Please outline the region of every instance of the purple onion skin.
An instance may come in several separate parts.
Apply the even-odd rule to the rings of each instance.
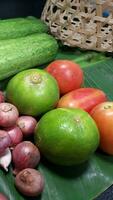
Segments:
[[[4,194],[0,193],[0,200],[8,200],[8,199]]]
[[[11,145],[11,141],[10,137],[6,131],[2,130],[0,130],[0,155],[3,154],[6,149],[7,148]]]
[[[37,123],[36,119],[31,116],[20,116],[17,121],[17,124],[20,128],[24,136],[24,137],[28,137],[34,134],[34,131]]]
[[[21,130],[18,126],[15,126],[6,128],[5,129],[9,135],[11,139],[11,143],[10,147],[14,147],[18,144],[23,140],[23,135]]]
[[[19,116],[19,113],[16,107],[13,105],[9,103],[0,103],[0,126],[3,127],[10,127],[16,124],[16,122]]]
[[[32,142],[28,141],[24,141],[22,142],[17,145],[16,146],[13,150],[12,153],[12,158],[14,166],[13,174],[17,174],[22,170],[26,168],[35,168],[38,164],[40,160],[40,153],[38,149]]]
[[[28,168],[23,170],[18,173],[15,179],[15,185],[19,192],[20,192],[24,195],[31,197],[34,197],[39,195],[43,192],[44,186],[44,179],[42,175],[39,171],[38,171],[34,169]]]
[[[5,97],[3,92],[1,90],[0,93],[0,103],[3,103],[5,101]]]

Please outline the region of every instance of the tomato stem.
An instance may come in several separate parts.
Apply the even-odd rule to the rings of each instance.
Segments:
[[[109,109],[113,106],[109,105],[107,105],[103,107],[105,108],[103,109]]]

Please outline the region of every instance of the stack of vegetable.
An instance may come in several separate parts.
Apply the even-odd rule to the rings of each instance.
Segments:
[[[2,80],[11,76],[25,69],[35,67],[53,60],[57,52],[58,46],[56,41],[53,37],[46,33],[48,29],[45,24],[39,20],[32,18],[20,19],[12,19],[0,21],[0,80]]]
[[[40,153],[37,147],[30,141],[28,141],[30,136],[32,136],[37,123],[36,119],[31,116],[20,116],[19,118],[19,113],[16,107],[13,105],[9,103],[2,102],[1,104],[0,102],[0,128],[1,126],[0,134],[0,166],[6,171],[8,171],[8,167],[13,160],[13,166],[14,164],[13,174],[16,175],[15,184],[20,191],[24,194],[28,196],[35,196],[41,193],[43,189],[44,185],[44,181],[43,177],[40,172],[39,172],[31,168],[35,168],[39,163],[40,159]],[[33,184],[31,190],[26,189],[31,185],[29,184]],[[1,98],[3,98],[3,94],[1,92]]]
[[[70,165],[81,164],[88,160],[98,147],[106,153],[113,155],[113,142],[107,138],[107,129],[105,129],[105,123],[113,123],[112,118],[108,118],[106,112],[109,116],[113,116],[113,103],[107,101],[106,95],[101,89],[95,88],[83,88],[84,80],[84,75],[82,70],[79,65],[68,60],[57,60],[53,62],[52,61],[57,53],[58,45],[55,39],[47,33],[48,29],[40,20],[31,17],[26,19],[20,18],[0,21],[0,24],[3,28],[4,32],[0,31],[0,81],[10,77],[5,93],[0,90],[0,165],[4,170],[8,172],[8,167],[11,163],[12,172],[15,177],[15,185],[18,191],[27,196],[37,196],[44,190],[44,177],[37,169],[42,154],[50,161],[56,164],[63,165]],[[47,67],[43,70],[37,68],[37,66],[51,62]],[[102,127],[102,118],[97,116],[104,116],[104,122]],[[113,130],[109,129],[111,135],[113,134]],[[1,194],[0,194],[2,199],[7,199]]]
[[[41,154],[43,154],[46,158],[54,163],[68,165],[85,162],[89,157],[97,148],[99,144],[98,130],[92,120],[86,112],[91,112],[95,106],[107,100],[105,93],[99,89],[93,88],[80,88],[83,84],[83,72],[80,67],[80,66],[70,61],[57,61],[57,60],[49,64],[48,67],[43,70],[39,69],[31,69],[20,72],[10,79],[7,86],[5,96],[1,90],[0,97],[1,101],[0,106],[0,128],[1,126],[0,135],[1,139],[0,148],[0,165],[7,171],[11,161],[13,165],[12,172],[16,176],[15,183],[16,188],[23,194],[29,196],[37,196],[44,190],[44,179],[41,173],[35,169],[39,163]],[[58,128],[54,127],[54,123],[59,122],[59,119],[64,120],[66,132],[68,123],[67,119],[68,115],[72,118],[71,114],[70,107],[75,109],[74,117],[77,123],[82,123],[82,128],[84,125],[84,136],[92,126],[92,132],[97,139],[96,143],[88,150],[88,155],[86,154],[84,159],[80,160],[80,152],[75,150],[74,149],[74,154],[79,156],[78,160],[74,158],[70,160],[65,153],[65,148],[62,153],[59,148],[60,156],[64,153],[63,159],[59,162],[58,160],[59,154],[54,155],[54,148],[57,149],[53,142],[56,141],[51,139],[53,145],[48,147],[48,141],[51,144],[48,140],[47,135],[51,134],[49,127],[49,121],[45,118],[53,113],[52,121],[53,120],[52,126],[56,129],[55,131],[52,127],[53,134],[57,129],[59,133],[60,123]],[[43,137],[43,133],[49,130],[48,134],[46,134],[46,141]],[[90,124],[85,125],[83,120],[85,116],[85,123],[89,120]],[[57,112],[59,113],[59,118],[55,117]],[[63,114],[62,111],[67,115],[62,118]],[[59,106],[64,109],[59,110]],[[35,119],[39,117],[39,122]],[[82,130],[76,127],[78,131]],[[81,108],[80,110],[76,110],[77,108]],[[88,143],[84,143],[86,147]],[[89,133],[87,138],[90,138]],[[94,137],[90,140],[93,141]],[[81,111],[82,109],[86,111]]]
[[[34,17],[28,17],[24,18],[20,18],[12,19],[0,20],[0,80],[2,85],[2,80],[8,78],[22,70],[39,66],[40,65],[49,62],[55,58],[57,52],[58,46],[56,41],[53,37],[49,35],[47,25],[39,19],[37,19]],[[14,174],[25,168],[30,168],[36,167],[40,160],[40,153],[37,147],[33,143],[25,141],[33,134],[37,121],[31,116],[19,116],[19,112],[17,108],[13,105],[5,102],[5,97],[2,91],[0,94],[0,128],[1,126],[0,135],[0,166],[4,168],[8,172],[8,167],[12,159],[15,167],[13,171]],[[32,169],[27,169],[17,176],[15,183],[19,189],[20,186],[24,188],[23,194],[24,193],[29,196],[33,196],[36,195],[42,191],[44,183],[42,175],[39,172]],[[32,184],[32,190],[26,190],[29,184]],[[25,184],[23,186],[21,180],[23,176]],[[4,198],[1,193],[1,198]],[[27,179],[25,178],[27,174]],[[36,187],[38,183],[38,188]]]

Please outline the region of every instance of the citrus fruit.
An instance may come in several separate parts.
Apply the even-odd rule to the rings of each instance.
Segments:
[[[54,109],[50,111],[43,115],[36,127],[34,138],[35,143],[39,148],[42,154],[50,161],[56,164],[69,166],[70,165],[74,165],[82,163],[89,159],[92,154],[94,153],[97,148],[99,144],[99,132],[95,123],[88,113],[80,109],[62,108],[57,108],[59,109]]]
[[[21,72],[16,75],[9,81],[6,91],[6,97],[8,102],[10,102],[16,106],[21,114],[28,115],[37,116],[48,111],[52,109],[56,106],[57,102],[59,99],[59,91],[58,86],[56,81],[50,74],[43,70],[39,69],[29,69],[31,70],[26,70]]]

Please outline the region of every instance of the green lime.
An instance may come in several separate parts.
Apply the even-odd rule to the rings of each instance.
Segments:
[[[43,155],[50,161],[56,164],[70,166],[68,165],[73,165],[82,163],[89,159],[91,155],[95,152],[99,144],[99,132],[95,123],[88,113],[80,109],[59,108],[48,112],[44,115],[42,117],[36,127],[34,139],[36,144],[39,148]]]
[[[7,101],[15,105],[18,109],[21,114],[28,115],[37,116],[50,110],[54,108],[56,105],[59,99],[59,89],[56,81],[50,74],[43,70],[39,69],[29,69],[31,70],[26,70],[19,73],[12,78],[9,82],[7,87],[6,92]]]

